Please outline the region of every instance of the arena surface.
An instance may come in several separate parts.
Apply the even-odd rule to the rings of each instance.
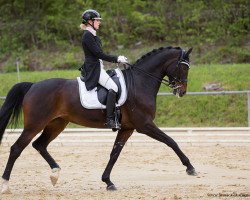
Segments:
[[[14,167],[10,181],[10,188],[13,194],[0,194],[0,199],[10,200],[31,199],[68,199],[141,199],[219,199],[250,199],[250,145],[238,146],[217,145],[209,146],[200,146],[180,145],[182,149],[190,159],[198,172],[198,176],[194,177],[187,175],[183,166],[173,151],[168,147],[160,143],[156,145],[129,145],[125,146],[111,174],[111,179],[116,185],[118,190],[114,192],[106,191],[106,186],[101,180],[102,174],[108,161],[112,143],[103,146],[89,145],[78,146],[71,145],[60,146],[52,145],[49,150],[56,160],[62,169],[60,175],[57,185],[53,187],[50,181],[49,176],[51,171],[48,165],[36,151],[29,145],[18,159]],[[0,146],[0,170],[3,172],[9,153],[9,146],[3,146]]]

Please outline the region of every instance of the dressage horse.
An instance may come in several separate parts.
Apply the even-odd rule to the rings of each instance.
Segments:
[[[19,113],[23,108],[24,118],[24,128],[20,136],[10,149],[10,153],[6,167],[2,176],[2,193],[6,193],[10,192],[8,184],[15,161],[26,147],[39,132],[43,133],[31,144],[48,163],[52,170],[51,180],[53,185],[55,185],[59,175],[60,167],[47,150],[49,143],[55,139],[65,128],[69,122],[88,127],[99,128],[105,128],[106,111],[99,109],[90,110],[81,106],[78,89],[78,84],[76,80],[69,80],[58,78],[50,79],[35,83],[25,82],[16,84],[9,92],[5,101],[0,111],[0,142],[8,123],[15,123],[18,119]],[[121,71],[123,72],[128,90],[128,97],[124,105],[121,106],[122,119],[121,120],[121,130],[119,130],[107,165],[102,176],[102,181],[106,183],[108,190],[116,190],[115,185],[111,182],[110,177],[111,171],[126,142],[135,130],[167,145],[174,150],[184,166],[188,175],[197,175],[194,168],[187,157],[181,150],[175,141],[156,126],[153,121],[155,117],[156,109],[156,99],[161,83],[166,83],[173,88],[173,92],[176,96],[181,97],[185,95],[187,88],[187,81],[189,66],[189,58],[192,48],[186,51],[178,47],[161,47],[146,54],[139,59],[132,65],[130,65]],[[163,79],[166,75],[170,80]]]

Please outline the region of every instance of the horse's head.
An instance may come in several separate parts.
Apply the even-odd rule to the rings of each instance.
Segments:
[[[171,88],[173,88],[173,94],[177,96],[177,97],[181,97],[185,95],[187,90],[188,75],[189,67],[190,69],[189,58],[189,54],[191,53],[192,49],[191,47],[186,53],[184,50],[181,50],[181,55],[179,58],[176,65],[176,62],[173,62],[172,66],[169,67],[170,70],[167,70],[167,75],[169,78],[169,83]]]
[[[150,91],[154,91],[156,89],[153,93],[157,94],[161,83],[169,86],[173,88],[173,92],[176,96],[181,97],[185,95],[187,88],[188,72],[190,67],[189,60],[189,55],[193,49],[191,47],[187,52],[183,50],[179,47],[174,47],[168,46],[170,47],[160,47],[159,49],[155,49],[148,53],[144,55],[139,59],[133,65],[127,64],[130,66],[126,69],[131,69],[131,71],[135,71],[139,72],[137,78],[138,82],[152,81],[159,84],[151,84],[152,86]],[[164,79],[165,76],[168,76],[169,80]],[[133,81],[133,75],[131,79]],[[150,85],[147,89],[149,90]],[[143,74],[145,76],[140,76]]]

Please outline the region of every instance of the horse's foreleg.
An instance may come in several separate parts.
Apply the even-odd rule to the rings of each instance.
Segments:
[[[173,149],[180,159],[183,165],[187,167],[186,171],[188,175],[197,175],[196,171],[195,173],[195,169],[192,165],[187,157],[181,150],[178,145],[174,140],[159,129],[155,124],[151,123],[146,125],[141,129],[139,131],[137,128],[137,131],[147,135],[152,138],[164,143]]]
[[[9,187],[8,184],[13,167],[16,160],[21,154],[22,152],[25,148],[31,141],[40,130],[35,130],[37,131],[26,129],[24,129],[21,135],[16,142],[12,145],[10,149],[10,153],[6,167],[2,176],[3,179],[1,193],[10,193]]]
[[[55,139],[64,129],[67,125],[68,123],[69,122],[61,118],[56,118],[58,119],[55,119],[47,125],[42,133],[32,144],[32,145],[41,155],[47,162],[51,168],[52,169],[52,173],[50,177],[53,186],[56,184],[59,177],[59,175],[60,167],[48,152],[47,149],[47,147],[51,141]]]
[[[108,163],[102,176],[102,181],[106,183],[107,185],[107,190],[116,190],[116,188],[114,184],[110,181],[110,177],[111,171],[120,154],[120,153],[122,150],[129,137],[132,135],[133,131],[133,129],[129,130],[125,130],[121,129],[118,133],[118,134],[114,143],[114,145],[112,151],[110,155],[110,159]]]

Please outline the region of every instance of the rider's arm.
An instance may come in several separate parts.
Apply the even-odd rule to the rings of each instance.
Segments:
[[[94,37],[91,33],[87,34],[86,34],[83,43],[84,41],[84,43],[91,52],[93,54],[99,59],[105,60],[105,61],[117,63],[118,58],[117,56],[109,55],[105,54],[102,50],[101,48],[97,43],[97,42]]]

